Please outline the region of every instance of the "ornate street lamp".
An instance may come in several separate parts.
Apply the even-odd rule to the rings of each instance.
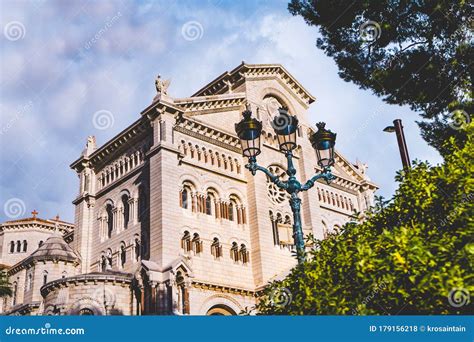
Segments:
[[[244,117],[239,123],[235,124],[235,130],[241,142],[243,156],[249,158],[249,163],[245,166],[254,176],[257,171],[262,171],[268,176],[270,180],[280,188],[286,190],[290,197],[289,203],[293,213],[293,236],[296,247],[298,262],[301,263],[305,260],[305,246],[300,214],[301,200],[298,195],[299,192],[308,190],[313,187],[315,182],[322,177],[328,184],[335,178],[329,170],[334,163],[334,150],[336,134],[326,129],[324,123],[317,123],[318,131],[310,137],[311,144],[316,151],[318,159],[318,164],[323,168],[322,172],[315,175],[303,184],[298,181],[296,177],[296,170],[293,164],[293,150],[297,147],[296,140],[296,134],[298,127],[298,120],[295,116],[291,116],[288,112],[286,108],[279,108],[279,115],[274,118],[272,125],[278,139],[280,151],[285,154],[287,161],[287,167],[286,174],[289,176],[287,181],[280,180],[278,176],[273,174],[267,169],[257,164],[255,157],[261,153],[260,144],[260,137],[262,129],[262,123],[254,118],[251,118],[252,113],[248,104],[246,110],[242,113]]]

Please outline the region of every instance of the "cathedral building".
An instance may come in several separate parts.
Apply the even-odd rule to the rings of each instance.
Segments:
[[[259,293],[269,281],[285,276],[296,263],[292,233],[292,216],[286,192],[278,188],[262,173],[252,176],[246,167],[233,125],[239,121],[246,104],[250,104],[254,116],[263,122],[262,151],[258,163],[284,178],[286,162],[270,123],[282,105],[299,118],[298,146],[294,153],[297,176],[304,181],[320,170],[309,136],[315,131],[305,112],[315,99],[283,66],[276,64],[253,65],[242,63],[230,72],[226,72],[188,98],[172,98],[167,92],[169,81],[156,80],[157,95],[132,124],[102,146],[96,146],[95,137],[89,137],[84,152],[70,165],[79,178],[78,193],[74,199],[75,219],[73,225],[58,220],[42,220],[36,217],[6,222],[0,226],[0,263],[4,265],[14,289],[13,296],[5,299],[2,308],[3,314],[106,315],[234,315],[255,304]],[[363,212],[372,204],[376,185],[366,176],[366,164],[351,164],[338,150],[332,172],[336,178],[330,185],[320,181],[309,191],[300,194],[303,232],[322,239],[345,224],[354,210]]]

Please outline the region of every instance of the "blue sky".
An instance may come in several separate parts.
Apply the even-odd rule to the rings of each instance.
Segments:
[[[139,117],[140,111],[150,104],[155,94],[154,79],[158,73],[173,80],[168,93],[173,97],[187,97],[226,70],[231,70],[243,60],[249,63],[279,63],[285,66],[317,99],[308,112],[311,122],[326,121],[329,128],[338,133],[337,148],[353,163],[357,159],[369,164],[368,175],[381,187],[379,194],[390,197],[396,188],[393,175],[401,166],[395,135],[381,131],[396,118],[403,119],[410,157],[437,163],[441,161],[440,155],[422,140],[415,122],[419,117],[408,108],[384,104],[382,100],[350,83],[340,80],[335,62],[316,48],[317,28],[307,26],[301,18],[291,16],[286,9],[286,1],[121,1],[2,1],[0,7],[0,55],[0,169],[0,220],[28,216],[34,208],[40,212],[40,217],[51,218],[58,214],[65,220],[73,220],[74,208],[71,202],[78,192],[78,178],[68,165],[80,156],[88,135],[95,135],[100,146]],[[98,129],[92,119],[99,110],[110,113],[107,129]]]

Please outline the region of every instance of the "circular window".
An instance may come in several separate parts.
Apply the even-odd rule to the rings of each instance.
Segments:
[[[286,190],[280,188],[275,184],[271,181],[269,177],[267,177],[267,194],[271,201],[276,204],[279,204],[289,198],[289,196]],[[268,168],[272,174],[280,176],[280,180],[287,180],[287,173],[278,166],[273,165]]]

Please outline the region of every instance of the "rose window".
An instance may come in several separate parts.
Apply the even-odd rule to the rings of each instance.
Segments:
[[[267,194],[271,201],[276,204],[280,204],[290,197],[284,189],[281,189],[275,184],[267,177]],[[280,176],[280,180],[286,180],[287,176],[286,172],[277,166],[271,166],[267,168],[272,174]]]

